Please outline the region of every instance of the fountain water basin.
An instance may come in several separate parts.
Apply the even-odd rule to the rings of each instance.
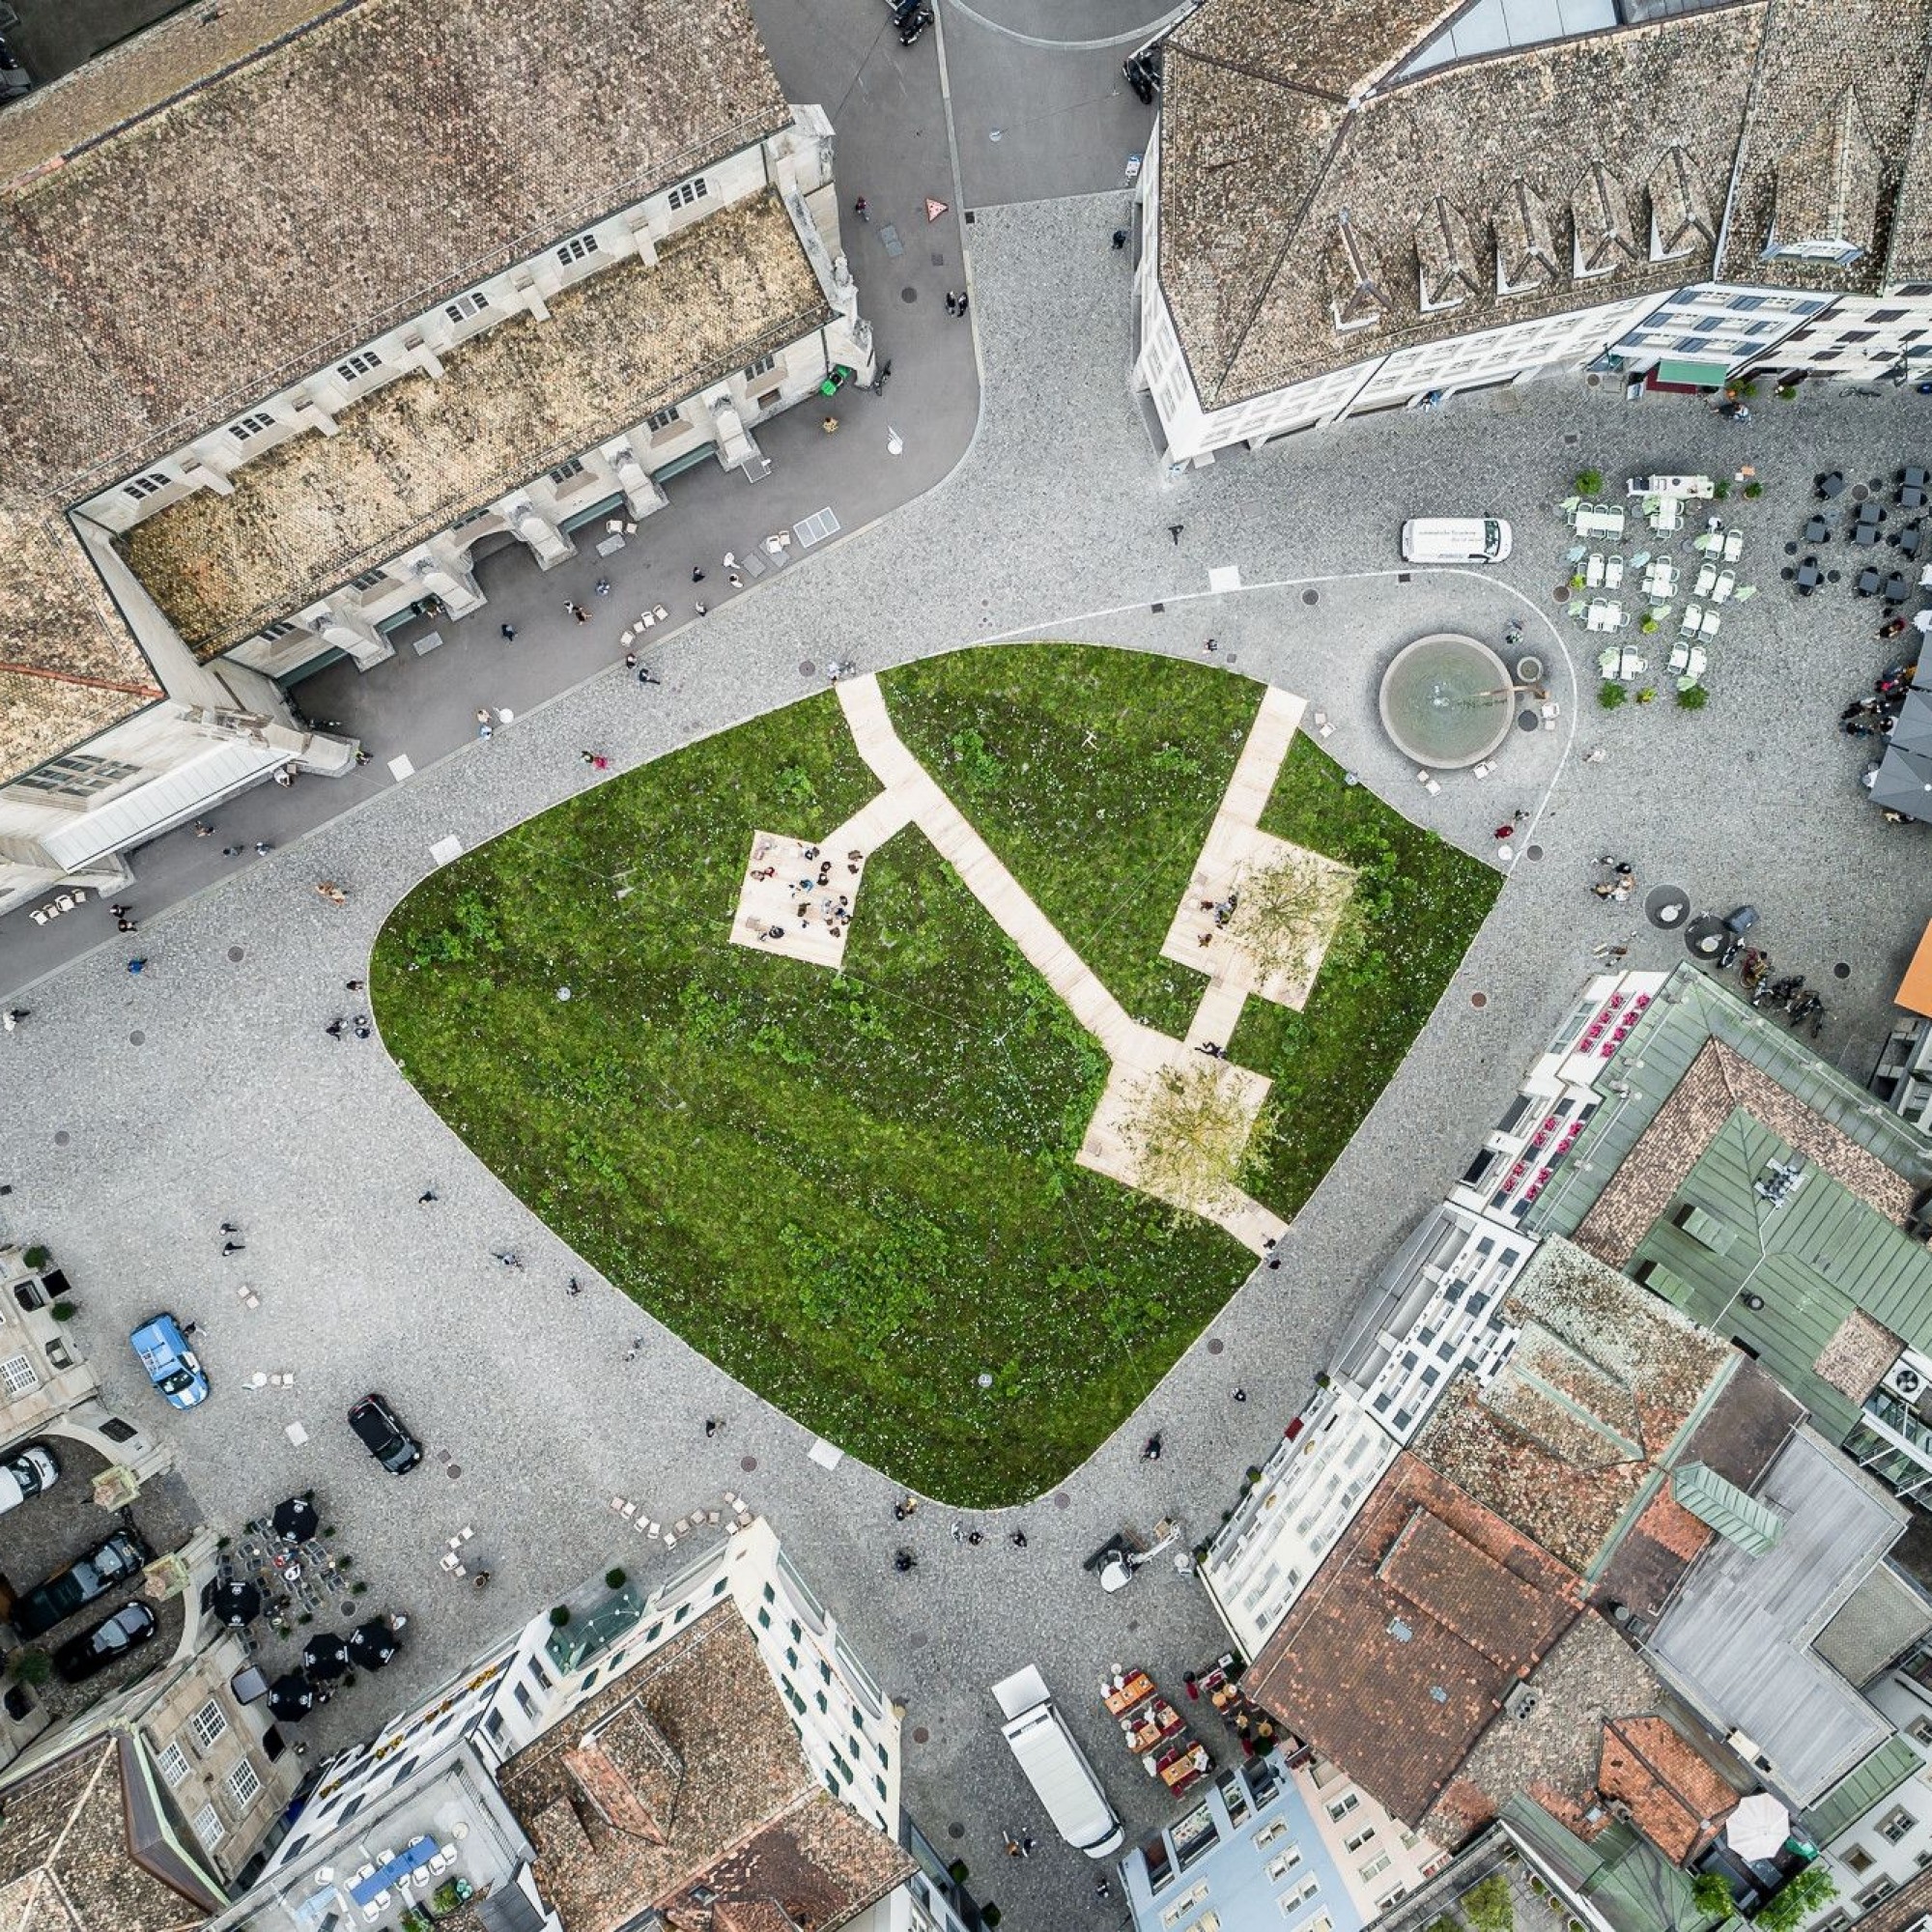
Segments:
[[[1471,765],[1497,750],[1509,731],[1513,713],[1511,673],[1499,656],[1481,640],[1459,634],[1431,634],[1403,646],[1388,666],[1379,686],[1378,706],[1384,730],[1407,758],[1421,766],[1449,769]]]

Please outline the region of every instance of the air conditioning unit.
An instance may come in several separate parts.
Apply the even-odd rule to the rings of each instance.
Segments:
[[[1932,1360],[1915,1350],[1906,1349],[1894,1362],[1884,1378],[1881,1385],[1883,1389],[1908,1404],[1914,1403],[1932,1389]]]

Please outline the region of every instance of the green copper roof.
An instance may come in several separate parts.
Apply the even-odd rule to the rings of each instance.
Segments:
[[[1805,1828],[1812,1842],[1822,1845],[1839,1836],[1867,1811],[1904,1784],[1919,1770],[1920,1758],[1911,1743],[1896,1732],[1835,1784],[1804,1815]]]
[[[1783,1526],[1776,1513],[1703,1464],[1695,1462],[1680,1465],[1671,1476],[1672,1496],[1680,1505],[1749,1554],[1765,1554],[1776,1545]]]

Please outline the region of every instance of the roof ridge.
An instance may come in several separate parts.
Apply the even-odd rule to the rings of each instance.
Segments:
[[[165,691],[157,685],[100,678],[0,659],[0,672],[24,676],[82,689],[105,691],[158,699],[166,696]]]

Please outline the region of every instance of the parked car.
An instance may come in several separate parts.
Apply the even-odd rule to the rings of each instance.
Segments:
[[[60,1465],[49,1445],[41,1440],[20,1445],[8,1453],[0,1463],[0,1515],[53,1485],[60,1475]]]
[[[150,1378],[173,1407],[184,1409],[199,1406],[210,1395],[210,1383],[175,1315],[162,1312],[133,1330],[129,1340]]]
[[[155,1613],[140,1602],[131,1602],[61,1645],[53,1653],[54,1669],[65,1682],[77,1683],[89,1678],[132,1649],[152,1639],[158,1627]]]
[[[412,1435],[380,1392],[370,1392],[348,1411],[348,1424],[376,1460],[392,1475],[407,1473],[420,1463],[424,1454],[421,1444]]]
[[[11,1620],[19,1636],[30,1639],[42,1634],[140,1570],[153,1552],[137,1534],[126,1530],[113,1533],[94,1549],[64,1568],[18,1599]]]

